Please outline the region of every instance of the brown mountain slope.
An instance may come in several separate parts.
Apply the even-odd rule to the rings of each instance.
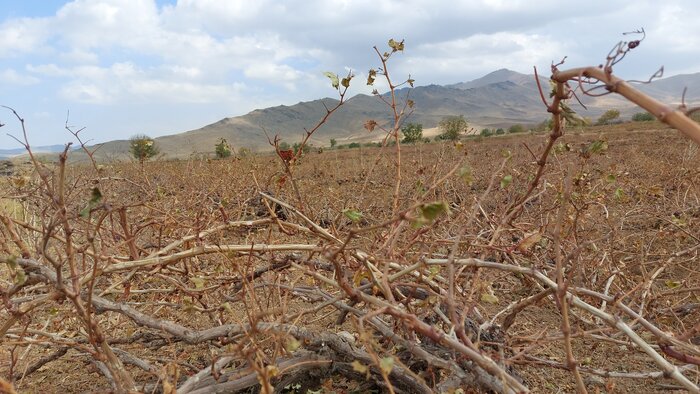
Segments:
[[[534,76],[501,69],[476,80],[447,86],[431,85],[399,90],[398,97],[404,97],[410,93],[410,99],[415,102],[415,110],[405,121],[423,124],[424,128],[435,127],[442,118],[451,115],[464,115],[474,127],[504,127],[517,123],[534,124],[548,117],[539,96]],[[214,145],[223,137],[236,148],[245,147],[257,150],[271,149],[264,132],[271,136],[277,135],[290,144],[301,140],[305,129],[312,127],[325,115],[325,105],[330,108],[338,101],[328,98],[321,100],[255,110],[245,115],[224,119],[196,130],[160,137],[156,141],[162,153],[169,157],[186,157],[192,154],[213,152]],[[362,124],[369,119],[375,119],[381,124],[388,124],[390,120],[386,106],[376,97],[360,94],[349,99],[314,136],[312,143],[319,146],[327,146],[331,137],[339,141],[368,140],[368,135]],[[679,102],[684,85],[690,88],[687,100],[693,101],[700,98],[700,73],[665,78],[646,85],[639,85],[641,89],[666,102]],[[587,98],[583,100],[589,109],[575,108],[584,116],[594,119],[609,108],[619,108],[625,117],[641,110],[617,97],[610,95],[598,98]],[[98,152],[100,157],[116,159],[128,157],[128,141],[113,141],[103,144]],[[548,89],[548,83],[542,78],[543,89]],[[376,132],[375,139],[381,138],[380,132]]]

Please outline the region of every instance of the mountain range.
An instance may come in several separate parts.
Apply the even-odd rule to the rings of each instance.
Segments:
[[[64,151],[65,145],[58,145],[42,146],[32,147],[32,151],[36,153],[56,153]],[[20,156],[27,153],[25,148],[15,148],[11,149],[0,149],[0,159],[8,159],[16,156]]]
[[[540,97],[534,75],[527,75],[504,69],[500,69],[475,80],[449,85],[430,85],[397,90],[397,97],[407,97],[414,101],[414,109],[405,122],[421,123],[427,129],[434,128],[446,116],[463,115],[468,119],[470,126],[478,130],[484,127],[507,127],[514,124],[534,125],[549,117]],[[301,140],[305,129],[311,128],[325,115],[326,109],[336,105],[337,99],[325,98],[288,106],[282,105],[253,111],[241,116],[226,118],[198,129],[155,138],[160,151],[168,157],[185,157],[199,153],[212,153],[217,142],[224,137],[235,149],[242,147],[258,150],[271,150],[264,132],[271,136],[278,135],[282,140],[291,144]],[[380,124],[391,124],[388,108],[375,96],[358,94],[347,101],[314,136],[311,142],[317,146],[327,146],[332,137],[340,143],[377,140],[382,137],[381,132],[368,133],[363,126],[365,120],[374,119]],[[700,73],[673,76],[636,86],[641,90],[666,103],[679,103],[684,87],[688,87],[687,102],[700,101]],[[571,106],[582,116],[595,119],[608,109],[619,109],[624,118],[642,110],[615,94],[600,97],[586,97],[582,99],[587,108],[583,108],[572,99]],[[102,158],[120,159],[128,157],[128,140],[119,140],[102,144],[97,154]],[[549,89],[548,79],[540,78],[545,94]]]

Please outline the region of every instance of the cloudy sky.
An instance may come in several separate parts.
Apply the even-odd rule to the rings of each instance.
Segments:
[[[226,117],[241,115],[255,109],[335,95],[322,71],[331,71],[342,74],[352,70],[358,77],[350,93],[368,93],[363,81],[369,68],[378,65],[372,46],[385,47],[388,38],[406,39],[406,50],[389,65],[396,78],[410,74],[418,85],[455,83],[474,79],[502,67],[529,74],[534,66],[546,71],[553,60],[568,56],[568,66],[599,65],[614,43],[625,38],[621,33],[644,27],[648,39],[615,70],[624,78],[646,78],[663,64],[667,75],[700,72],[700,6],[696,0],[601,0],[575,1],[553,0],[183,0],[0,0],[0,104],[14,107],[26,120],[32,145],[60,144],[72,140],[63,127],[70,110],[69,125],[86,128],[82,136],[95,142],[127,138],[138,133],[158,136],[198,128]],[[19,146],[4,133],[18,134],[19,127],[7,112],[0,112],[0,122],[8,124],[0,130],[0,149]]]

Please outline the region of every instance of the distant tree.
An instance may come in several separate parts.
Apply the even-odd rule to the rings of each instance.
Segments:
[[[330,147],[332,148],[336,147],[337,144],[337,140],[333,138],[331,138],[330,141]]]
[[[141,133],[130,138],[129,145],[129,150],[133,157],[142,163],[158,154],[159,150],[156,145],[154,140],[150,137]]]
[[[657,120],[655,116],[648,112],[641,112],[639,113],[635,113],[632,117],[631,119],[636,122],[649,121]]]
[[[508,133],[521,133],[525,131],[525,127],[520,124],[514,124],[516,125],[512,125],[508,130]]]
[[[348,145],[348,148],[358,148],[362,145],[361,144],[357,142],[353,142]]]
[[[505,134],[505,130],[502,128],[498,128],[497,130],[496,128],[495,134],[497,135],[501,135]]]
[[[606,125],[614,123],[619,120],[620,115],[620,111],[615,109],[609,109],[611,110],[607,110],[604,114],[600,116],[596,123],[598,125]]]
[[[431,142],[430,138],[426,137],[425,136],[422,140],[423,143],[429,143]]]
[[[552,130],[553,126],[553,122],[551,118],[551,117],[546,119],[534,127],[536,131],[548,131]]]
[[[447,117],[440,121],[438,126],[441,132],[440,139],[454,141],[460,138],[461,135],[467,132],[468,128],[468,124],[466,120],[463,115],[458,116],[451,116]]]
[[[305,144],[302,149],[301,144],[302,143],[294,143],[292,147],[292,148],[295,153],[299,151],[299,149],[301,149],[303,154],[309,153],[312,147],[310,144]]]
[[[492,136],[495,132],[494,130],[487,128],[485,128],[481,130],[480,134],[481,136],[488,137]]]
[[[400,129],[404,137],[402,141],[404,143],[414,143],[422,140],[423,128],[422,124],[408,123]]]
[[[231,156],[232,152],[231,146],[227,143],[226,139],[222,138],[219,143],[215,145],[215,151],[217,158],[227,158]]]
[[[247,157],[251,155],[252,153],[250,149],[245,147],[240,147],[238,150],[238,156],[241,157]]]
[[[280,150],[289,150],[290,148],[290,147],[289,143],[283,141],[279,143],[278,146]]]

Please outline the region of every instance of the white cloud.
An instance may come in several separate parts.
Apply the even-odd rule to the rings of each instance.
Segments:
[[[27,53],[36,52],[44,49],[45,42],[48,38],[47,21],[43,19],[19,18],[21,19],[11,19],[0,24],[0,58],[16,57]]]
[[[482,75],[500,68],[507,68],[525,73],[530,73],[533,65],[541,63],[543,59],[552,59],[564,53],[562,44],[553,38],[536,34],[528,34],[503,32],[492,34],[477,34],[466,38],[442,42],[424,44],[415,49],[415,55],[408,55],[406,63],[401,67],[402,71],[409,72],[421,81],[428,79],[433,81],[443,79],[444,82],[457,82],[464,80],[463,75],[468,74],[475,75]]]
[[[201,120],[213,116],[210,108],[218,108],[216,116],[234,116],[265,104],[288,104],[335,94],[321,71],[340,72],[351,67],[357,75],[351,94],[372,90],[364,85],[364,71],[379,64],[371,46],[375,45],[383,50],[389,38],[406,39],[406,53],[398,54],[389,65],[397,80],[411,74],[419,84],[452,83],[469,80],[503,67],[530,73],[533,65],[546,66],[568,54],[572,66],[601,63],[608,49],[627,31],[644,26],[649,34],[644,44],[619,66],[626,77],[639,77],[663,62],[671,73],[700,71],[700,59],[695,55],[700,44],[700,9],[694,0],[588,0],[585,11],[567,12],[576,3],[557,0],[381,0],[178,0],[175,4],[158,7],[155,0],[75,0],[68,2],[53,15],[40,18],[16,18],[0,21],[0,55],[4,70],[0,69],[0,82],[36,89],[24,100],[37,106],[36,96],[61,110],[35,108],[31,110],[59,113],[76,104],[99,104],[103,110],[133,108],[120,118],[131,119],[131,114],[151,104],[183,106],[198,105]],[[144,111],[141,121],[152,114]]]
[[[0,82],[3,83],[14,85],[26,86],[38,84],[40,81],[39,79],[33,76],[18,73],[15,69],[6,69],[1,71],[0,72]]]

